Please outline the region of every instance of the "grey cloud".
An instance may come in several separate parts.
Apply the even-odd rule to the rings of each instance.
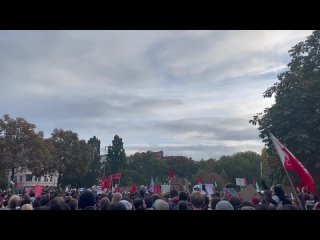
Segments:
[[[74,130],[83,138],[88,138],[95,134],[106,145],[110,144],[115,133],[120,135],[131,150],[136,144],[148,147],[165,146],[164,150],[179,155],[183,154],[195,157],[219,153],[225,154],[244,149],[221,144],[225,141],[239,142],[239,146],[245,142],[258,140],[258,131],[247,122],[252,112],[264,105],[262,92],[276,81],[275,69],[288,63],[289,56],[287,52],[295,43],[304,39],[310,32],[300,31],[121,31],[0,31],[0,86],[1,90],[0,105],[1,114],[8,113],[14,116],[21,116],[37,125],[39,129],[49,133],[56,127]],[[259,148],[252,145],[253,150]],[[204,142],[209,145],[199,145]]]
[[[248,124],[248,119],[232,118],[216,118],[195,118],[181,119],[157,124],[153,127],[165,133],[169,133],[175,135],[190,133],[193,135],[185,138],[189,138],[193,140],[197,139],[208,140],[248,140],[257,139],[257,132],[253,127]]]

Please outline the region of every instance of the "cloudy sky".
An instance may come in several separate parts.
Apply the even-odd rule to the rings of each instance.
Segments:
[[[290,60],[288,50],[311,33],[311,31],[0,31],[0,115],[9,114],[13,117],[21,116],[33,123],[49,137],[54,128],[60,128],[77,132],[80,139],[86,140],[95,135],[102,141],[102,147],[110,145],[115,134],[121,136],[128,156],[136,151],[163,150],[165,155],[184,155],[196,160],[213,158],[249,150],[260,152],[263,146],[257,129],[248,122],[254,114],[273,104],[273,99],[263,99],[262,93],[276,82],[278,73],[285,70]]]

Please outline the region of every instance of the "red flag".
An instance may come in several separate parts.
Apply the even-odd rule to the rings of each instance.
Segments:
[[[110,175],[106,181],[106,188],[108,189],[112,189],[112,176]]]
[[[137,188],[135,183],[132,184],[131,194],[133,194],[137,193]]]
[[[38,185],[34,187],[34,192],[36,197],[42,196],[41,195],[43,191],[44,186],[42,185]]]
[[[307,187],[311,193],[315,193],[314,181],[313,178],[309,172],[302,164],[285,146],[281,144],[277,138],[276,138],[271,134],[270,134],[273,144],[279,156],[281,161],[284,168],[288,170],[294,170],[298,174],[302,181],[303,185]]]
[[[111,175],[113,181],[114,180],[120,180],[121,176],[121,172],[119,172]]]
[[[18,180],[16,180],[14,186],[16,188],[18,188],[19,187]]]
[[[175,169],[171,168],[169,179],[172,179],[174,176],[174,170]]]
[[[198,184],[202,184],[203,180],[202,176],[201,178],[200,176],[198,179]]]
[[[154,184],[154,193],[160,194],[161,193],[161,189],[160,185],[156,184]]]
[[[106,187],[107,189],[107,181],[104,176],[103,176],[101,180],[102,181],[101,184],[101,190],[104,191],[105,189]]]

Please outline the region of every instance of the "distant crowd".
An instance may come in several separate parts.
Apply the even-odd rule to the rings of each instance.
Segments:
[[[63,192],[56,189],[48,189],[42,192],[41,196],[36,196],[33,191],[22,194],[14,194],[11,190],[0,193],[0,210],[320,210],[319,197],[316,195],[304,192],[298,193],[298,198],[292,198],[285,194],[280,185],[275,186],[270,190],[264,190],[260,197],[255,197],[250,200],[245,201],[239,197],[231,184],[227,184],[223,191],[217,191],[210,195],[199,191],[194,191],[191,193],[172,189],[169,193],[164,193],[158,194],[147,192],[145,186],[141,185],[138,189],[137,193],[107,193],[97,194],[93,191],[84,190],[83,192],[77,191]]]

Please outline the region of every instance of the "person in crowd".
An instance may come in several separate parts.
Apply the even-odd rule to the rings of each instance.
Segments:
[[[169,204],[165,201],[161,199],[157,199],[159,200],[156,200],[155,204],[156,210],[169,210],[170,208]]]
[[[192,209],[195,210],[203,210],[203,208],[205,204],[205,195],[198,191],[194,191],[191,195],[191,200],[190,198]]]
[[[223,200],[219,201],[216,205],[215,210],[234,210],[234,209],[230,202],[225,200]]]
[[[90,191],[83,191],[80,196],[79,198],[78,205],[78,209],[83,210],[94,210],[96,209],[95,202],[96,204],[94,193]]]

